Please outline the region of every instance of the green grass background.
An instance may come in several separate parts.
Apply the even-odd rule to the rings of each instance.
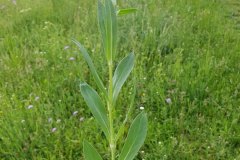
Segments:
[[[116,128],[123,118],[128,106],[134,83],[137,87],[132,118],[140,111],[139,107],[144,107],[148,115],[149,122],[147,138],[136,159],[155,160],[228,160],[240,160],[240,29],[240,1],[234,0],[119,0],[120,8],[135,7],[139,9],[137,13],[123,17],[119,17],[118,52],[116,62],[133,50],[137,57],[134,71],[121,92],[117,107],[115,124]],[[79,90],[80,81],[86,81],[96,88],[87,66],[75,45],[71,42],[71,38],[76,38],[88,49],[101,76],[106,85],[107,77],[106,62],[102,50],[96,12],[97,0],[91,0],[19,0],[15,6],[10,0],[0,0],[0,160],[40,160],[82,159],[82,140],[86,139],[96,146],[103,157],[109,157],[106,140],[95,122],[82,97]],[[167,98],[171,98],[172,104],[165,103]],[[78,111],[78,115],[73,115],[73,111]],[[56,132],[52,132],[52,128],[57,128]],[[69,60],[72,56],[76,60]],[[30,104],[33,108],[27,109]]]

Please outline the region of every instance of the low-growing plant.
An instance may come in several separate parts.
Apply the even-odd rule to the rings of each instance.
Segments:
[[[93,115],[104,133],[109,144],[111,160],[115,160],[117,158],[120,160],[132,160],[137,154],[140,148],[143,144],[147,134],[147,118],[146,113],[142,112],[134,119],[128,131],[128,134],[124,143],[124,145],[119,153],[117,151],[117,147],[120,139],[123,135],[126,124],[129,118],[130,111],[132,110],[132,104],[128,109],[124,122],[118,127],[120,128],[115,127],[114,121],[116,118],[114,114],[118,96],[122,87],[132,70],[134,66],[134,60],[135,58],[134,53],[131,53],[120,61],[113,74],[114,67],[113,60],[116,55],[117,41],[117,16],[128,14],[137,10],[133,8],[117,10],[116,1],[106,0],[98,0],[98,19],[101,33],[102,37],[102,42],[108,66],[108,72],[109,76],[108,83],[108,87],[105,87],[102,81],[99,76],[97,71],[93,64],[92,60],[87,51],[78,41],[74,40],[73,41],[79,48],[83,56],[87,63],[97,85],[104,98],[104,102],[100,97],[98,93],[89,85],[85,82],[80,84],[81,93]],[[97,151],[91,144],[84,140],[83,145],[83,155],[86,160],[100,160],[102,159],[100,155]]]

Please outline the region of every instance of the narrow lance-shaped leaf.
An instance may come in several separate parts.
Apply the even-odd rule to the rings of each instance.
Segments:
[[[121,60],[121,61],[118,65],[114,73],[113,80],[113,102],[115,103],[119,93],[121,89],[121,88],[128,77],[133,68],[134,64],[134,55],[135,54],[131,53],[126,57]]]
[[[98,1],[98,21],[101,34],[102,38],[103,48],[104,46],[105,55],[107,52],[107,48],[108,44],[107,40],[106,25],[105,14],[106,16],[105,9],[103,3],[99,0]]]
[[[91,144],[86,141],[84,141],[83,148],[83,152],[85,160],[102,160],[101,156],[100,155],[97,151]]]
[[[73,41],[79,48],[79,49],[88,65],[91,72],[98,87],[101,91],[102,92],[103,92],[106,97],[107,95],[107,93],[102,81],[99,76],[95,68],[91,58],[88,53],[87,51],[77,40],[73,39]]]
[[[112,60],[113,55],[115,55],[117,46],[117,26],[116,11],[113,5],[111,0],[102,0],[104,1],[98,0],[98,19],[101,33],[102,37],[103,45],[104,45],[104,49],[108,62],[111,62]]]
[[[107,113],[104,107],[103,103],[100,98],[96,91],[87,84],[86,83],[82,83],[80,86],[82,96],[83,96],[85,100],[93,115],[97,121],[100,125],[107,138],[109,139],[109,122],[107,117]]]
[[[107,32],[109,42],[109,46],[108,47],[110,50],[109,56],[111,59],[111,61],[116,52],[117,46],[117,14],[114,6],[113,5],[113,4],[111,0],[105,0],[106,9],[107,17],[107,30],[108,34]]]
[[[129,130],[124,146],[119,157],[119,160],[132,160],[137,154],[139,150],[143,144],[147,134],[147,118],[146,114],[142,112],[135,118]]]
[[[129,14],[134,13],[138,10],[135,8],[129,8],[125,9],[120,9],[117,11],[117,15],[120,16],[126,15]]]

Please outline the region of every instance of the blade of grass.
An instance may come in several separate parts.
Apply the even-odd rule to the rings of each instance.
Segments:
[[[125,9],[119,9],[117,12],[118,17],[119,16],[123,16],[129,14],[134,13],[138,10],[135,8],[129,8]]]

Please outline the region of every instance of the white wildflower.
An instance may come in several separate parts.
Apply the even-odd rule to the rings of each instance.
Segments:
[[[51,132],[53,133],[57,131],[57,128],[52,128]]]
[[[69,59],[70,61],[74,61],[76,59],[74,57],[70,57]]]
[[[80,117],[79,121],[80,119],[80,122],[84,121],[84,117]]]
[[[37,101],[41,98],[38,96],[37,96],[35,97],[35,101]]]
[[[78,114],[78,111],[74,111],[72,115],[75,116]]]
[[[30,105],[26,108],[28,109],[32,109],[33,107],[33,105]]]
[[[69,49],[71,47],[69,46],[65,46],[64,49],[65,50]]]
[[[167,98],[165,101],[167,102],[165,103],[171,104],[172,102],[171,98]]]

